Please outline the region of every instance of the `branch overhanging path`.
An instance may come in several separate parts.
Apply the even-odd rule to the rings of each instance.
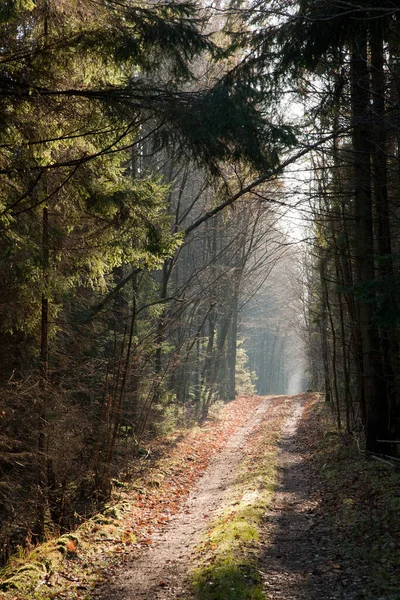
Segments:
[[[313,151],[317,150],[325,144],[343,134],[347,133],[349,129],[341,129],[305,147],[287,158],[283,161],[275,168],[270,171],[263,174],[256,179],[222,202],[196,219],[193,223],[183,230],[184,240],[195,230],[203,224],[208,221],[228,207],[233,206],[237,201],[253,191],[259,186],[274,179],[283,173],[285,169]],[[122,288],[132,280],[142,269],[140,267],[136,267],[116,284],[114,288],[104,296],[100,303],[90,309],[89,315],[84,319],[83,324],[90,322],[110,301],[112,301]],[[267,202],[274,203],[273,198],[268,198]]]
[[[345,132],[345,130],[341,130],[333,133],[314,143],[307,146],[293,155],[289,157],[272,170],[262,175],[240,190],[229,198],[201,216],[197,219],[189,226],[184,231],[185,237],[194,230],[198,228],[202,224],[212,218],[226,208],[233,205],[236,201],[252,191],[259,186],[269,181],[282,174],[285,168],[294,163],[311,152],[319,148],[329,141],[335,138],[339,135]],[[269,202],[273,203],[273,199],[268,199]]]

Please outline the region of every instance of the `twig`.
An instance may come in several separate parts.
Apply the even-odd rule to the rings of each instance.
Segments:
[[[400,458],[397,458],[389,455],[377,453],[367,452],[367,455],[372,458],[376,460],[379,460],[387,464],[391,464],[392,468],[396,466],[387,461],[394,461],[398,463],[400,463]]]

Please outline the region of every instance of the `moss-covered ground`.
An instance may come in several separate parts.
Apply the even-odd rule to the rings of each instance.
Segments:
[[[259,405],[261,398],[254,396],[242,396],[224,407],[201,427],[195,426],[189,430],[176,432],[151,441],[144,459],[134,459],[128,467],[126,476],[122,473],[114,488],[109,504],[104,506],[100,512],[82,523],[76,531],[52,538],[32,549],[22,548],[0,572],[0,600],[89,600],[95,587],[126,560],[138,555],[152,543],[152,534],[167,525],[171,516],[177,512],[196,481],[204,471],[213,455],[220,450],[228,438],[243,422],[247,415]]]

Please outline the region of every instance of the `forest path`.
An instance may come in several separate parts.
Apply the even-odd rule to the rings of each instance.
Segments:
[[[262,422],[268,423],[271,418],[281,418],[280,469],[283,474],[287,469],[296,471],[301,460],[293,450],[293,444],[306,395],[293,396],[268,396],[229,439],[224,448],[214,457],[178,514],[172,518],[167,529],[154,535],[152,546],[139,557],[123,565],[106,585],[93,596],[96,600],[159,600],[188,599],[191,595],[188,590],[187,575],[192,565],[191,555],[201,535],[207,527],[216,510],[222,506],[230,493],[230,486],[235,481],[240,463],[245,458],[248,444],[252,444],[251,435]],[[275,538],[274,543],[265,549],[264,565],[272,564],[264,574],[265,589],[269,598],[304,598],[294,590],[298,583],[298,573],[287,580],[289,570],[294,572],[298,553],[304,553],[303,545],[299,550],[295,542],[289,557],[284,565],[279,563],[280,552],[287,552],[287,548],[282,549],[278,531],[285,522],[276,521],[273,530],[271,517],[264,532],[268,539]],[[286,488],[291,486],[285,478],[276,494],[269,515],[286,515],[289,508],[295,500],[292,495],[307,496],[307,487],[302,488],[304,473],[301,467],[295,483],[301,488],[288,492]],[[299,538],[303,537],[302,508],[290,525],[291,533],[288,537],[294,542],[294,530],[298,528]],[[309,500],[304,498],[305,515],[311,505]],[[308,536],[304,536],[304,543],[309,544]],[[317,598],[332,597],[322,595]]]
[[[229,486],[235,479],[238,467],[244,455],[244,446],[249,435],[264,419],[268,419],[268,414],[274,407],[274,403],[279,397],[267,396],[246,421],[229,439],[224,448],[212,460],[208,468],[199,480],[189,497],[178,514],[172,518],[167,529],[153,536],[153,544],[141,557],[123,566],[123,570],[112,579],[101,591],[94,595],[95,600],[140,600],[169,600],[188,597],[187,586],[187,575],[191,554],[201,534],[207,526],[213,512],[222,504],[229,491]]]

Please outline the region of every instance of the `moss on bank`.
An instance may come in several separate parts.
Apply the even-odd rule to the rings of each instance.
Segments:
[[[56,598],[61,589],[65,588],[65,580],[75,581],[80,576],[87,575],[95,581],[97,574],[90,574],[90,556],[91,546],[98,537],[114,537],[116,541],[123,539],[126,543],[126,534],[123,528],[123,515],[129,508],[124,502],[116,505],[107,505],[102,512],[94,516],[78,528],[76,532],[66,534],[39,545],[29,553],[21,551],[18,555],[13,556],[5,568],[0,571],[0,597],[16,600],[46,600],[52,598]],[[55,575],[62,570],[64,574],[61,580]],[[128,543],[133,543],[136,539],[131,535]]]

